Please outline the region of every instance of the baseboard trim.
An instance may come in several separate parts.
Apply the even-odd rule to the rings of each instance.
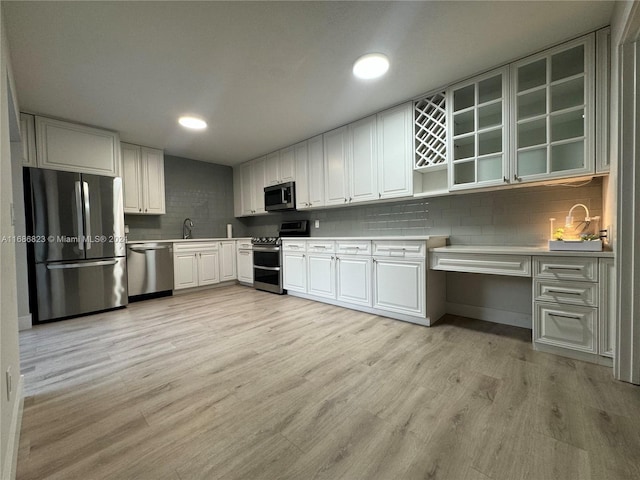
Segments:
[[[446,312],[450,314],[478,319],[491,322],[524,328],[532,329],[532,315],[483,307],[446,302]]]
[[[18,327],[19,331],[31,329],[32,327],[32,316],[30,313],[27,315],[18,317]]]
[[[20,434],[24,403],[23,392],[24,376],[20,375],[15,395],[16,401],[14,402],[8,439],[6,457],[7,461],[2,472],[2,479],[8,480],[15,478],[16,472]]]

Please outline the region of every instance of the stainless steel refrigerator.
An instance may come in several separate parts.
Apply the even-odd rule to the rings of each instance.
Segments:
[[[31,313],[37,323],[124,306],[128,303],[122,184],[121,178],[33,168],[25,170],[25,196],[27,221],[30,296]]]

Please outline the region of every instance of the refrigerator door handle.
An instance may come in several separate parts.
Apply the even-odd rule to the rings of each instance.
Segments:
[[[80,251],[84,251],[84,230],[83,226],[82,205],[82,197],[80,181],[76,181],[75,184],[76,209],[76,213],[78,229],[78,247]]]
[[[90,205],[89,190],[89,186],[88,182],[83,181],[83,190],[84,202],[85,220],[86,236],[84,240],[86,241],[86,248],[87,250],[91,249],[91,244],[92,240],[91,235],[91,214]]]
[[[115,260],[106,260],[91,262],[72,263],[60,264],[47,264],[47,269],[49,270],[68,269],[72,269],[90,267],[102,266],[115,265],[118,261],[114,259]]]

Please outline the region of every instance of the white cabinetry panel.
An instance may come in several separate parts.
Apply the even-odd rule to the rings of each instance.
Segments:
[[[423,260],[411,260],[375,257],[373,261],[374,279],[374,308],[394,312],[421,316],[425,314],[425,265]]]
[[[154,149],[125,143],[121,143],[124,199],[124,212],[132,214],[151,214],[156,215],[165,213],[164,155],[162,150]]]
[[[599,279],[600,293],[599,316],[599,353],[604,356],[610,357],[614,356],[616,337],[616,324],[617,312],[615,267],[613,258],[599,258]]]
[[[236,247],[236,241],[232,240],[228,241],[224,241],[220,242],[219,274],[219,278],[221,282],[234,280],[237,278]]]
[[[344,302],[358,304],[366,306],[372,306],[371,293],[371,269],[372,261],[371,257],[365,256],[341,256],[337,258],[337,299]]]
[[[37,147],[37,165],[43,168],[111,176],[120,176],[120,143],[118,133],[59,120],[36,116],[35,120]]]
[[[347,166],[348,154],[347,148],[348,140],[348,131],[346,126],[323,134],[324,148],[325,189],[325,205],[341,205],[347,203],[348,170]]]
[[[413,104],[410,102],[377,114],[377,133],[378,179],[379,198],[393,198],[413,195]]]
[[[36,158],[35,126],[35,120],[33,115],[22,113],[20,113],[20,121],[21,139],[23,159],[22,165],[26,167],[37,167]]]
[[[597,309],[588,307],[555,304],[536,302],[534,316],[535,321],[534,336],[534,342],[591,353],[597,353],[596,334]]]
[[[349,203],[354,202],[370,201],[378,198],[378,181],[377,162],[378,164],[376,129],[376,116],[372,116],[348,125],[349,145]]]
[[[295,291],[305,293],[307,292],[307,262],[305,253],[294,251],[285,251],[283,254],[283,288],[289,291]]]
[[[335,283],[336,276],[335,269],[335,257],[331,255],[310,253],[308,255],[308,293],[312,295],[334,299],[336,298]]]
[[[253,284],[253,254],[252,250],[248,249],[243,249],[239,248],[237,252],[237,273],[239,282],[249,284]]]

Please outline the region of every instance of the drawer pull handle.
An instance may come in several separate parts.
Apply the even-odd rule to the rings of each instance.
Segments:
[[[577,320],[581,320],[582,318],[583,317],[570,315],[555,314],[551,314],[550,312],[549,316],[554,317],[565,318]]]
[[[570,295],[577,295],[579,296],[583,294],[580,292],[567,291],[559,290],[550,290],[552,289],[546,291],[549,293],[563,294]]]
[[[548,267],[548,270],[563,270],[576,271],[580,271],[583,269],[580,267]]]

